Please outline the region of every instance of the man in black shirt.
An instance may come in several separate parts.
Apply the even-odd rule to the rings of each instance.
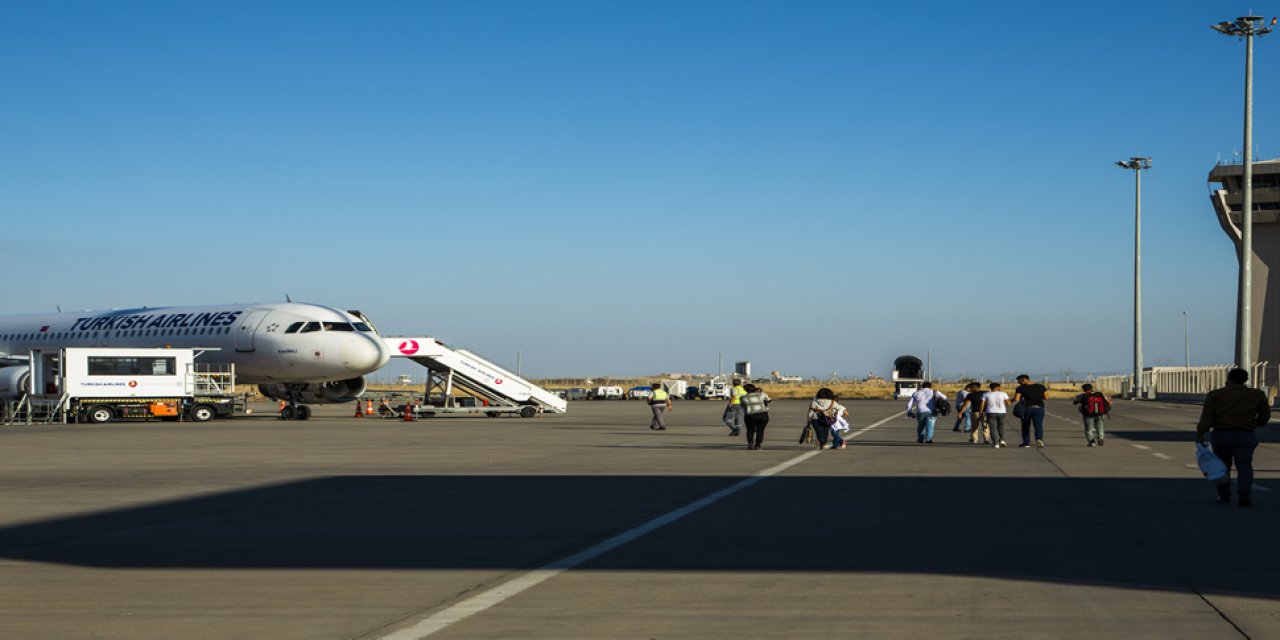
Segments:
[[[977,444],[980,437],[983,444],[992,444],[981,412],[984,394],[981,390],[981,386],[977,382],[969,384],[966,388],[968,392],[962,405],[957,411],[969,411],[972,427],[970,438],[971,444]]]
[[[1048,396],[1048,392],[1044,384],[1032,383],[1030,377],[1024,374],[1017,377],[1019,385],[1015,390],[1014,405],[1022,404],[1021,428],[1023,441],[1020,447],[1027,448],[1031,446],[1030,435],[1030,428],[1034,425],[1036,447],[1044,448],[1043,433],[1043,425],[1045,413],[1045,402]]]
[[[1270,402],[1265,392],[1246,386],[1249,376],[1245,369],[1233,369],[1227,373],[1227,383],[1224,387],[1210,392],[1206,397],[1197,429],[1197,442],[1210,438],[1213,450],[1226,466],[1229,473],[1218,486],[1219,503],[1230,504],[1230,472],[1233,462],[1238,471],[1237,476],[1239,507],[1252,506],[1251,493],[1253,481],[1252,457],[1259,442],[1254,430],[1265,426],[1271,418]]]

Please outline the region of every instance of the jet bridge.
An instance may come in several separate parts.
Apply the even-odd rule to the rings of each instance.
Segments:
[[[421,336],[392,336],[383,338],[392,356],[410,359],[426,367],[429,373],[425,393],[427,404],[419,408],[418,412],[430,415],[454,413],[485,413],[492,416],[508,413],[517,413],[523,417],[531,417],[543,411],[563,413],[568,409],[566,400],[467,350],[450,348],[436,338]],[[454,395],[455,388],[483,401],[483,406],[463,406]]]

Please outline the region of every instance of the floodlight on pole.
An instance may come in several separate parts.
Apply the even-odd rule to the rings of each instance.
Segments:
[[[1136,398],[1143,396],[1142,330],[1141,275],[1141,171],[1151,169],[1151,157],[1132,157],[1126,161],[1117,161],[1116,165],[1127,170],[1133,170],[1135,175],[1135,242],[1134,265],[1134,343],[1133,366],[1133,383],[1130,396]]]
[[[1252,263],[1253,259],[1252,238],[1253,207],[1252,198],[1252,99],[1253,95],[1252,80],[1253,39],[1271,33],[1277,19],[1272,19],[1271,26],[1261,26],[1262,17],[1250,15],[1237,18],[1234,22],[1223,21],[1210,27],[1227,36],[1245,39],[1246,45],[1243,181],[1239,283],[1238,344],[1237,366],[1250,372],[1252,368]]]

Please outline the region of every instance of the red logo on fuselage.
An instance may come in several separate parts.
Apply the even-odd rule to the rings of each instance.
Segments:
[[[414,340],[405,340],[399,345],[399,349],[402,354],[409,355],[415,354],[419,349],[419,343]]]

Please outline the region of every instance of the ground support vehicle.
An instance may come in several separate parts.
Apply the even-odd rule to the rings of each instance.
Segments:
[[[717,377],[702,383],[699,386],[699,397],[702,399],[728,399],[731,397],[732,389],[729,383]]]
[[[69,348],[30,351],[28,372],[19,385],[23,394],[13,402],[6,402],[5,420],[28,423],[83,422],[100,424],[120,420],[158,419],[203,422],[244,410],[245,398],[234,394],[235,374],[232,364],[202,365],[194,361],[205,350],[146,348]]]

